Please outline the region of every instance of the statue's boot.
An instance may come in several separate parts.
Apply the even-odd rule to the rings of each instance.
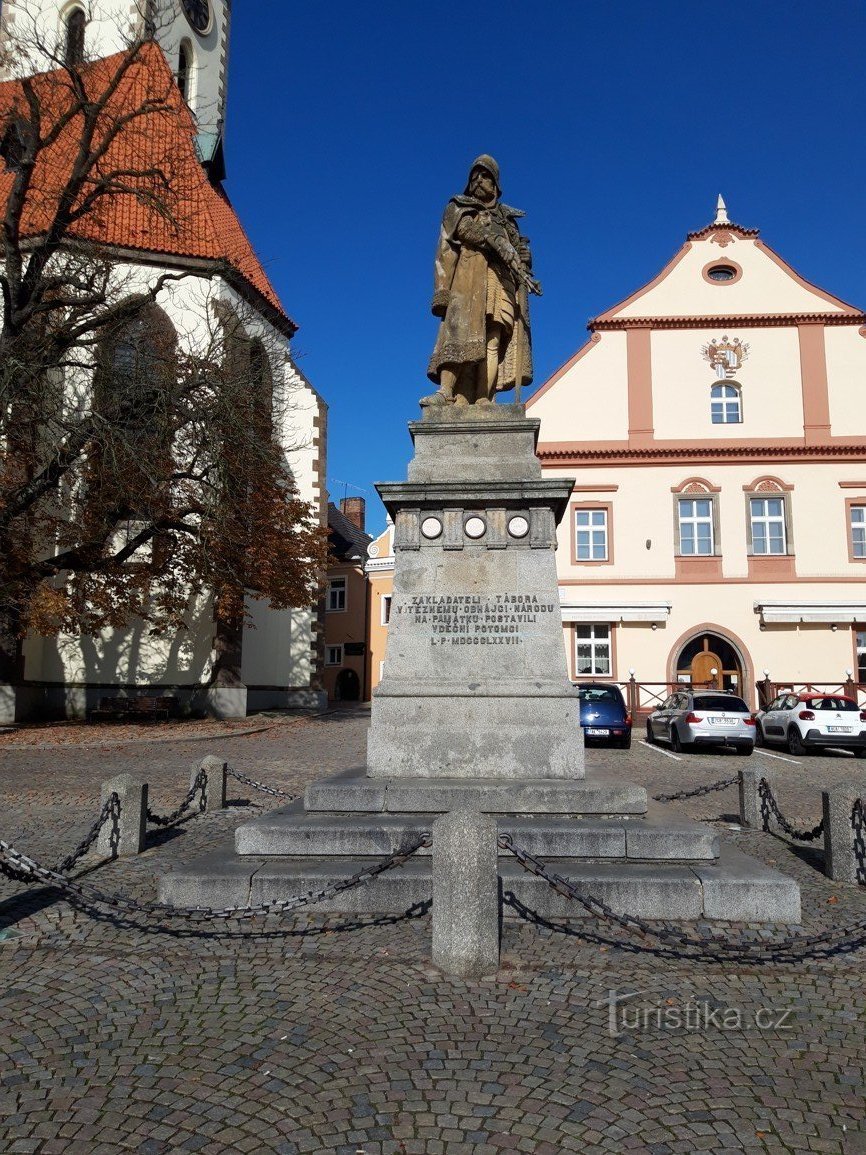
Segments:
[[[449,395],[441,390],[439,390],[432,394],[421,398],[419,403],[421,407],[428,407],[446,405],[454,403],[454,397]]]

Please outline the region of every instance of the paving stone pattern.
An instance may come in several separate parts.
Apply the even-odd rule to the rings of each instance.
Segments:
[[[505,924],[501,970],[475,983],[441,977],[430,964],[430,915],[398,920],[315,915],[191,934],[184,925],[145,928],[141,921],[91,917],[45,891],[0,881],[0,1153],[111,1155],[118,1152],[295,1153],[495,1155],[500,1152],[819,1152],[866,1153],[864,1090],[864,952],[788,965],[698,964],[622,947],[620,933],[589,923],[574,937],[511,920]],[[185,792],[192,763],[213,752],[257,779],[299,792],[310,780],[362,761],[368,716],[356,709],[206,746],[171,742],[63,751],[0,747],[1,835],[23,850],[52,862],[72,846],[97,812],[100,780],[122,772],[147,774],[153,808],[167,812]],[[797,877],[803,892],[804,924],[811,929],[866,917],[866,888],[831,883],[820,872],[820,851],[766,835],[729,830],[738,801],[734,789],[670,806],[675,813],[714,822],[721,836]],[[90,856],[76,873],[102,887],[153,899],[157,872],[213,848],[252,814],[282,803],[232,783],[228,811],[189,819],[171,831],[151,833],[143,856],[102,865]],[[718,753],[688,754],[677,762],[636,742],[631,751],[588,750],[587,762],[644,783],[652,794],[732,776],[744,760]],[[859,764],[840,753],[775,763],[756,753],[751,764],[772,768],[782,811],[805,826],[820,818],[820,789],[862,775]],[[610,1013],[608,992],[637,993]],[[756,940],[779,930],[753,928]]]

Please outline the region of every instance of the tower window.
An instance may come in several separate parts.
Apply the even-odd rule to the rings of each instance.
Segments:
[[[68,67],[76,67],[81,65],[84,60],[85,32],[86,18],[83,9],[76,8],[71,11],[66,20],[66,31],[65,62]]]
[[[707,274],[712,281],[721,282],[728,282],[735,279],[737,270],[731,266],[722,264],[711,267]]]
[[[180,44],[177,73],[177,82],[182,97],[188,104],[191,94],[190,89],[192,60],[190,46],[186,41]]]

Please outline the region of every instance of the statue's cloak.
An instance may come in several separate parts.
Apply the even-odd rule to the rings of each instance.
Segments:
[[[473,219],[485,213],[517,240],[516,219],[523,215],[522,211],[500,204],[490,208],[468,194],[451,198],[445,209],[435,258],[432,312],[442,320],[428,370],[428,377],[438,383],[442,367],[459,368],[486,360],[487,320],[491,313],[491,301],[499,296],[504,315],[494,315],[506,332],[506,346],[497,381],[497,391],[513,388],[516,380],[518,346],[521,351],[521,384],[528,384],[532,378],[531,346],[527,323],[527,294],[524,285],[516,286],[511,272],[490,248],[482,245],[481,231],[472,228]],[[462,240],[458,233],[475,233],[472,241]]]

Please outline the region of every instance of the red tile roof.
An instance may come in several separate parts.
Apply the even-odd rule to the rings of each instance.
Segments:
[[[121,77],[124,52],[93,62],[82,71],[83,82],[94,100],[103,100],[111,85],[117,86],[108,99],[91,150],[108,145],[77,201],[79,207],[100,181],[112,176],[112,186],[71,228],[68,235],[126,249],[225,263],[294,329],[225,193],[210,183],[195,151],[196,126],[159,46],[146,42]],[[76,113],[40,153],[22,218],[22,236],[43,235],[51,225],[60,195],[69,178],[81,144],[83,117]],[[63,69],[30,78],[41,110],[43,140],[72,107],[73,97],[69,76]],[[13,80],[0,83],[0,118],[16,108],[29,121],[23,82]],[[12,188],[13,174],[0,170],[0,196],[4,205]]]

